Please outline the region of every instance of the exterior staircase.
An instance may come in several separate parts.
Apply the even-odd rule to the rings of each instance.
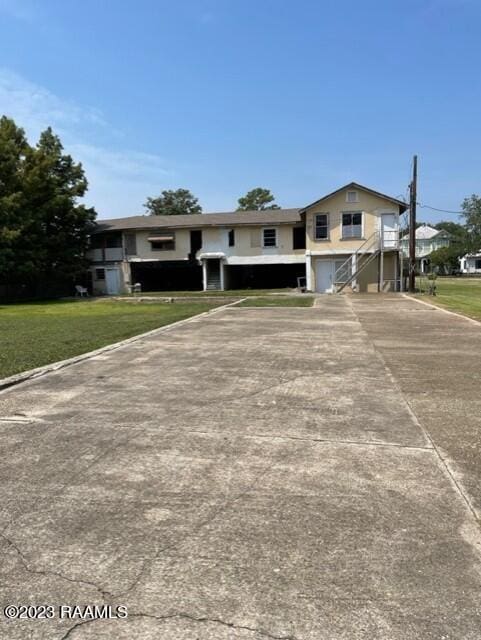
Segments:
[[[219,260],[208,260],[206,290],[221,290],[220,265]]]
[[[364,269],[376,259],[381,254],[380,241],[380,231],[376,231],[362,243],[355,252],[348,257],[336,270],[334,276],[334,292],[339,293],[347,286],[351,284]],[[368,255],[367,259],[360,261],[360,256],[364,256]],[[354,262],[355,268],[351,269]],[[345,277],[347,271],[348,277]]]

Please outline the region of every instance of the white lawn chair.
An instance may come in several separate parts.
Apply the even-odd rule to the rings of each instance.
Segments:
[[[89,296],[87,288],[80,285],[75,285],[76,292],[76,296],[84,297],[88,297]]]

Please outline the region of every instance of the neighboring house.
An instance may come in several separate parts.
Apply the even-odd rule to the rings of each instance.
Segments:
[[[481,274],[481,252],[471,254],[467,254],[459,259],[460,265],[460,269],[461,273],[468,274]]]
[[[416,268],[419,273],[426,273],[429,269],[430,262],[429,257],[431,253],[440,248],[449,246],[453,236],[448,232],[444,230],[439,230],[429,226],[427,224],[423,224],[416,229],[415,236],[415,244]],[[401,247],[404,255],[409,257],[409,234],[405,234],[401,239]]]
[[[92,234],[90,253],[93,292],[99,294],[126,293],[132,284],[140,283],[143,291],[195,289],[213,290],[218,289],[294,287],[303,282],[309,291],[332,292],[348,287],[360,291],[376,291],[397,290],[399,285],[399,215],[407,208],[403,202],[355,183],[350,183],[303,208],[173,216],[139,216],[98,222]]]

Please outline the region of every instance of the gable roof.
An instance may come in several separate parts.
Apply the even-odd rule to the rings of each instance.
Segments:
[[[432,227],[426,224],[424,224],[416,228],[415,235],[416,240],[431,239],[438,236],[447,237],[451,237],[450,233],[443,229],[440,230]],[[409,232],[402,237],[402,239],[409,238]]]
[[[165,216],[143,215],[122,218],[97,221],[93,233],[98,233],[108,231],[132,230],[166,228],[172,229],[179,228],[200,228],[217,226],[246,225],[290,224],[302,222],[298,208],[287,209],[244,211],[182,215],[169,215]]]
[[[361,190],[396,204],[404,211],[407,207],[406,203],[390,196],[381,193],[354,182],[352,182],[324,196],[318,200],[303,208],[277,209],[241,211],[168,216],[140,215],[116,219],[100,220],[95,223],[92,234],[110,231],[135,230],[191,228],[242,226],[262,226],[274,224],[296,224],[302,221],[301,215],[309,208],[331,197],[344,190],[351,189]]]
[[[407,204],[402,201],[387,195],[364,186],[360,184],[355,182],[351,182],[341,187],[310,204],[300,210],[301,215],[309,208],[320,203],[325,200],[345,190],[352,189],[361,190],[370,194],[376,196],[394,203],[400,207],[402,212],[407,209]]]

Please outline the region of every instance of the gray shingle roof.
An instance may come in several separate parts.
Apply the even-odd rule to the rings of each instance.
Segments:
[[[204,214],[162,216],[144,215],[106,220],[98,220],[93,233],[109,231],[170,228],[169,229],[188,227],[196,228],[216,226],[247,225],[284,224],[302,222],[298,208],[257,211],[228,212]]]

